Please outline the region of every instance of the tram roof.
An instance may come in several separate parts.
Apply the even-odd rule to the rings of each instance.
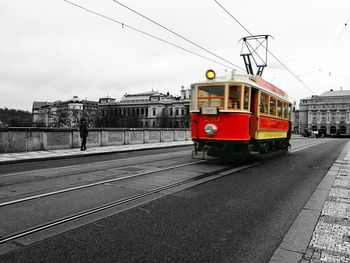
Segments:
[[[212,80],[208,80],[201,82],[195,83],[192,85],[198,85],[216,83],[240,83],[250,85],[272,94],[285,100],[289,100],[288,98],[288,94],[284,91],[260,77],[252,75],[240,75],[236,74],[231,76],[218,77]]]

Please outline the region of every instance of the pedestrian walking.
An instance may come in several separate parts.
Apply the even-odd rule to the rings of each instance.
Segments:
[[[85,119],[83,119],[81,120],[80,131],[80,136],[82,140],[81,143],[81,151],[85,151],[86,149],[86,141],[88,134],[88,127]]]

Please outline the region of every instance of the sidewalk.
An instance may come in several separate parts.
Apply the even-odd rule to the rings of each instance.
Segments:
[[[112,153],[133,151],[149,149],[154,149],[170,147],[193,145],[193,141],[178,141],[174,142],[149,143],[145,144],[123,145],[113,146],[95,147],[89,148],[85,151],[81,151],[80,148],[61,149],[57,150],[39,151],[24,152],[14,153],[0,153],[0,164],[9,164],[23,162],[35,161],[44,160],[61,159],[75,157],[79,157],[88,155],[92,155]]]
[[[333,183],[328,196],[325,202],[320,216],[318,222],[314,231],[306,253],[303,257],[302,263],[317,262],[350,262],[350,144],[349,142],[333,166],[338,168],[338,172],[333,179]]]
[[[350,262],[350,142],[348,142],[341,153],[315,191],[294,223],[271,259],[269,263],[319,263],[324,262],[341,263]]]

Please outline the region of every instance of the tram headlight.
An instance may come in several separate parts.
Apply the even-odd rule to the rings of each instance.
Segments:
[[[216,76],[216,75],[215,71],[210,69],[211,70],[207,70],[206,73],[206,78],[210,80],[214,79]]]
[[[210,137],[215,136],[215,135],[217,131],[217,126],[213,124],[207,124],[204,128],[204,130],[207,135],[208,136]]]

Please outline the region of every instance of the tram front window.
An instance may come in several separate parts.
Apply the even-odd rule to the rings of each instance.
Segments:
[[[250,92],[250,88],[246,86],[244,88],[244,102],[243,109],[245,110],[249,110],[249,106]]]
[[[229,109],[240,110],[241,108],[241,86],[230,86],[229,91],[229,96],[228,107]]]
[[[199,86],[198,89],[198,109],[203,108],[212,108],[210,107],[222,109],[224,108],[224,102],[225,86]]]

